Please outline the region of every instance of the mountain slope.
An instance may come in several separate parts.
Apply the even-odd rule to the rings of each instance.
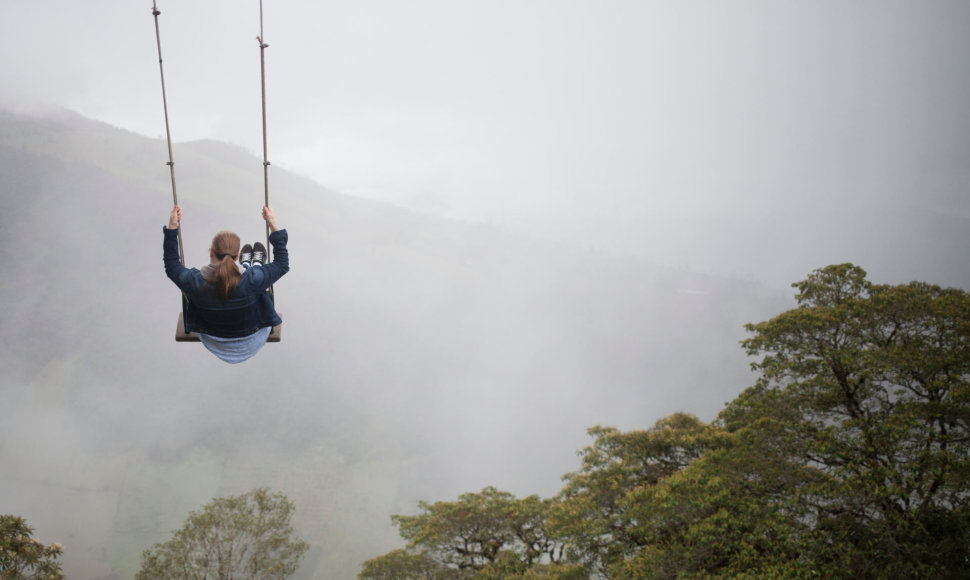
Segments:
[[[2,325],[4,388],[0,393],[0,495],[4,510],[25,516],[45,540],[63,542],[69,578],[133,577],[141,551],[166,537],[208,499],[266,485],[283,491],[297,503],[297,529],[314,546],[297,577],[353,579],[361,561],[399,545],[388,515],[410,511],[417,499],[440,498],[492,484],[519,494],[555,492],[594,423],[640,428],[678,409],[710,417],[752,380],[737,341],[743,338],[742,323],[764,319],[791,305],[787,296],[750,281],[704,276],[535,240],[481,225],[445,221],[330,192],[303,178],[271,168],[271,203],[290,237],[292,271],[276,285],[278,307],[284,318],[283,340],[244,365],[226,366],[199,346],[173,343],[179,296],[161,269],[161,229],[172,203],[165,144],[69,114],[40,119],[0,112],[0,210],[6,218],[0,237],[11,273],[0,284],[9,301]],[[247,240],[262,239],[262,162],[238,148],[210,141],[175,145],[186,261],[196,266],[206,259],[209,238],[218,229],[235,229]]]

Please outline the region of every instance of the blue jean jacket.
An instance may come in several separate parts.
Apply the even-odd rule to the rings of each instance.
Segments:
[[[281,324],[282,320],[276,312],[272,301],[266,290],[289,270],[288,254],[286,246],[288,235],[285,229],[270,233],[269,240],[273,248],[273,261],[262,266],[247,269],[228,300],[223,301],[216,297],[214,285],[205,281],[197,268],[187,268],[181,264],[178,249],[177,229],[164,228],[163,257],[166,274],[179,288],[187,299],[185,318],[186,330],[224,338],[233,338],[249,336],[261,328]]]

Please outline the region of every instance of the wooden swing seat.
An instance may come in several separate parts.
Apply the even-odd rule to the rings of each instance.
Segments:
[[[175,334],[175,342],[201,342],[198,334],[194,332],[186,333],[183,318],[183,313],[178,313],[178,321]],[[267,343],[275,343],[281,341],[281,324],[273,327],[267,339]]]

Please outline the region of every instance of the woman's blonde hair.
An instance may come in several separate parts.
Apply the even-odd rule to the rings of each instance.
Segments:
[[[240,250],[240,237],[234,233],[229,231],[220,231],[213,238],[211,248],[218,261],[217,272],[216,296],[224,301],[228,300],[242,276],[241,275],[235,262]]]

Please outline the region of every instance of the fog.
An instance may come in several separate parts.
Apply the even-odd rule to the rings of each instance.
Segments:
[[[210,498],[268,485],[295,499],[298,531],[313,545],[299,578],[353,578],[359,562],[401,545],[388,516],[491,485],[519,494],[555,494],[594,424],[642,429],[675,410],[708,419],[754,380],[740,346],[744,323],[763,320],[793,305],[789,284],[827,263],[856,262],[877,282],[925,281],[970,289],[970,66],[970,8],[963,2],[738,3],[571,2],[265,3],[272,204],[291,237],[292,271],[277,286],[284,338],[241,366],[224,365],[198,346],[173,343],[179,294],[161,272],[160,230],[171,204],[151,3],[6,1],[3,5],[0,102],[1,238],[14,276],[5,276],[0,434],[0,512],[25,516],[43,541],[64,543],[67,577],[88,580],[133,577],[141,551],[166,537]],[[201,264],[212,232],[230,227],[249,240],[262,237],[258,23],[258,3],[158,1],[188,265]]]
[[[503,224],[555,239],[637,254],[664,265],[754,276],[783,287],[820,263],[838,260],[853,227],[851,211],[934,212],[967,217],[970,68],[966,66],[970,7],[958,0],[923,3],[892,1],[785,3],[743,1],[715,7],[703,2],[468,2],[427,1],[403,4],[387,1],[265,3],[271,160],[343,193],[376,199],[441,216]],[[81,4],[53,0],[45,2],[6,2],[0,30],[11,47],[0,58],[5,78],[2,100],[10,103],[59,105],[151,137],[164,134],[154,32],[149,3],[103,0]],[[159,2],[173,135],[178,140],[213,138],[260,151],[259,33],[258,2]],[[904,245],[877,238],[868,224],[864,236],[872,246],[852,259],[871,264],[888,243],[908,267],[879,273],[891,278],[926,277],[928,256],[910,255]]]

